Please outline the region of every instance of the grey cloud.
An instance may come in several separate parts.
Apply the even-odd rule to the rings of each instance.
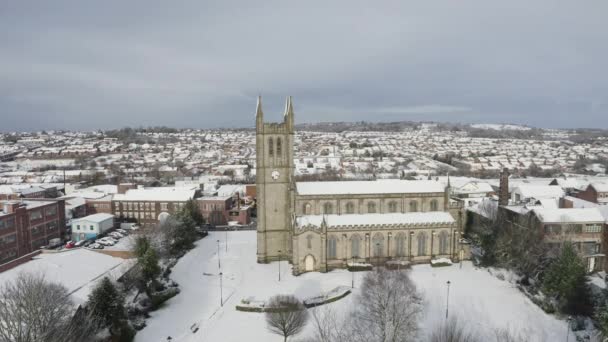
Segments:
[[[608,80],[604,75],[608,58],[608,32],[605,25],[608,3],[601,0],[572,3],[547,0],[496,2],[477,0],[424,2],[416,1],[314,1],[297,3],[282,1],[179,1],[115,1],[93,2],[58,0],[50,2],[8,1],[0,3],[0,130],[25,130],[49,128],[89,129],[139,125],[168,125],[178,127],[251,127],[256,95],[262,94],[268,117],[279,119],[285,95],[294,95],[297,121],[360,120],[439,120],[469,122],[509,122],[552,127],[585,126],[608,127]]]

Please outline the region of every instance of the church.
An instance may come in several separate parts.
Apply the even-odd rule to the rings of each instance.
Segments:
[[[260,97],[257,102],[256,115],[256,143],[257,233],[257,259],[260,264],[278,260],[288,260],[292,265],[294,274],[315,271],[325,272],[337,268],[345,268],[349,263],[383,264],[388,262],[417,263],[426,263],[438,258],[459,259],[459,252],[456,247],[459,241],[461,221],[460,210],[449,201],[450,186],[431,180],[402,180],[398,179],[359,181],[296,182],[294,172],[294,112],[292,99],[288,96],[282,122],[265,122]]]

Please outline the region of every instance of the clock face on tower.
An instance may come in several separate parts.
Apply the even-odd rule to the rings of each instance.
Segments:
[[[271,176],[273,180],[277,180],[278,179],[280,175],[279,171],[275,170],[273,172],[272,170]]]

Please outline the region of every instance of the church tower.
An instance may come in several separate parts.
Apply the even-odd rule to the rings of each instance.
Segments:
[[[257,259],[260,264],[280,259],[286,260],[291,254],[291,221],[294,210],[291,198],[291,193],[294,188],[293,174],[294,170],[293,150],[294,146],[294,115],[291,97],[287,98],[283,121],[278,123],[268,123],[264,122],[261,97],[258,97],[256,113],[256,177],[257,207]]]

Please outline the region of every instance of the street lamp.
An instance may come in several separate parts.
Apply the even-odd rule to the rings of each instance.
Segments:
[[[354,288],[354,275],[355,271],[354,273],[355,268],[354,267],[355,258],[356,257],[352,256],[352,262],[351,267],[352,269],[351,274],[352,272],[352,277],[351,288]]]
[[[218,260],[218,269],[221,269],[220,252],[220,241],[218,238],[217,242],[217,246]]]
[[[223,307],[223,288],[222,279],[223,273],[221,272],[219,273],[220,281],[220,299],[221,307]]]
[[[380,256],[379,253],[380,255],[379,251],[380,253],[379,246],[379,242],[376,243],[376,248],[375,252],[376,256],[377,266],[379,265],[379,260]]]
[[[572,319],[572,316],[568,316],[567,321],[567,329],[566,342],[568,342],[569,336],[570,327]]]
[[[431,234],[432,235],[431,238],[431,258],[435,257],[434,256],[434,237],[436,234],[437,233],[433,230]]]
[[[278,259],[279,257],[278,266],[278,280],[280,283],[281,279],[280,263],[281,261],[281,250],[278,250]]]
[[[410,263],[412,259],[412,241],[414,234],[414,232],[412,231],[410,231],[409,248],[409,259]]]
[[[448,318],[449,302],[449,291],[451,282],[448,280],[446,284],[447,284],[447,292],[446,309],[446,319]]]

